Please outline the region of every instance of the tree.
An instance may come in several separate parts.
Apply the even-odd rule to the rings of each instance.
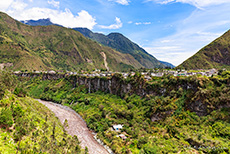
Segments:
[[[6,108],[5,108],[1,110],[0,115],[0,125],[1,125],[6,128],[11,127],[13,124],[13,120],[12,111],[10,109]]]
[[[140,154],[156,154],[157,152],[157,148],[154,146],[147,145],[145,146],[144,146],[142,150],[141,149]]]
[[[89,150],[88,152],[88,147],[86,145],[85,150],[85,154],[88,154]]]
[[[16,81],[16,77],[11,74],[10,72],[6,71],[0,71],[0,100],[3,95],[4,95],[5,91],[6,90],[13,91],[16,86],[17,82]]]

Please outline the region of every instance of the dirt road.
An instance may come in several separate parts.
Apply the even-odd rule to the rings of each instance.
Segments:
[[[109,67],[108,66],[106,54],[103,52],[101,52],[102,57],[103,55],[104,60],[104,64],[107,70],[108,71],[109,71]]]
[[[80,145],[84,150],[86,145],[87,146],[89,151],[89,154],[108,154],[108,153],[104,147],[97,142],[94,138],[92,134],[87,127],[87,125],[86,124],[76,112],[69,108],[61,105],[50,102],[39,100],[37,100],[46,106],[53,112],[55,113],[55,114],[60,120],[63,125],[64,122],[66,118],[68,122],[68,128],[66,128],[66,130],[71,136],[76,135],[81,143]]]

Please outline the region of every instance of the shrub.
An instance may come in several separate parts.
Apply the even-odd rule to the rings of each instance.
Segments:
[[[13,120],[12,111],[7,108],[5,108],[1,110],[0,117],[0,125],[1,125],[6,128],[9,127],[11,127],[13,124]]]

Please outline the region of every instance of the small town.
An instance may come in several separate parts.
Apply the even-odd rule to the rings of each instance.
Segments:
[[[206,70],[183,70],[177,69],[179,70],[169,70],[165,69],[161,70],[158,69],[154,70],[149,70],[146,72],[142,72],[139,74],[143,75],[146,80],[152,80],[152,77],[162,77],[165,75],[172,75],[176,77],[177,76],[205,76],[210,77],[214,75],[217,75],[218,71],[218,70],[214,69]],[[61,71],[56,71],[50,70],[52,71],[34,71],[31,73],[41,74],[39,73],[56,74],[60,73],[60,74],[64,73],[68,75],[78,75],[88,77],[109,77],[115,74],[115,73],[119,73],[125,78],[127,78],[129,76],[133,76],[137,73],[133,72],[116,72],[106,71],[96,70],[91,72],[87,71],[73,72],[69,71],[65,72]],[[30,72],[18,71],[13,72],[16,74],[24,73],[28,73]]]

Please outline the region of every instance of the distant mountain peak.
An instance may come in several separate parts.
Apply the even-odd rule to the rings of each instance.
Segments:
[[[137,44],[133,42],[126,37],[122,34],[117,32],[113,32],[107,35],[105,35],[101,33],[95,33],[90,30],[87,28],[77,28],[79,27],[73,28],[73,29],[79,32],[84,35],[84,36],[93,40],[94,40],[99,43],[117,50],[118,51],[125,54],[129,54],[133,56],[142,66],[142,67],[149,68],[163,67],[167,66],[166,63],[162,63],[160,62],[153,56],[148,53],[142,48]],[[51,19],[42,19],[40,20],[32,20],[26,21],[25,25],[26,24],[36,26],[38,25],[45,26],[54,24],[49,20]]]
[[[12,68],[14,70],[63,70],[76,71],[82,69],[86,70],[87,69],[91,70],[94,69],[106,69],[107,66],[111,71],[127,71],[131,69],[140,68],[141,64],[133,57],[129,54],[124,54],[115,50],[111,48],[99,45],[98,43],[87,38],[77,31],[68,28],[64,28],[60,26],[45,26],[43,25],[51,24],[49,20],[45,19],[37,20],[35,21],[31,20],[24,22],[28,24],[39,22],[41,26],[29,26],[22,23],[12,18],[6,14],[0,12],[0,63],[13,63]],[[107,65],[105,65],[104,60],[106,58]],[[99,53],[104,53],[103,56]]]
[[[27,20],[21,21],[22,23],[32,26],[42,26],[55,25],[63,27],[63,26],[56,24],[52,23],[50,18],[47,18],[45,19],[31,20]]]

